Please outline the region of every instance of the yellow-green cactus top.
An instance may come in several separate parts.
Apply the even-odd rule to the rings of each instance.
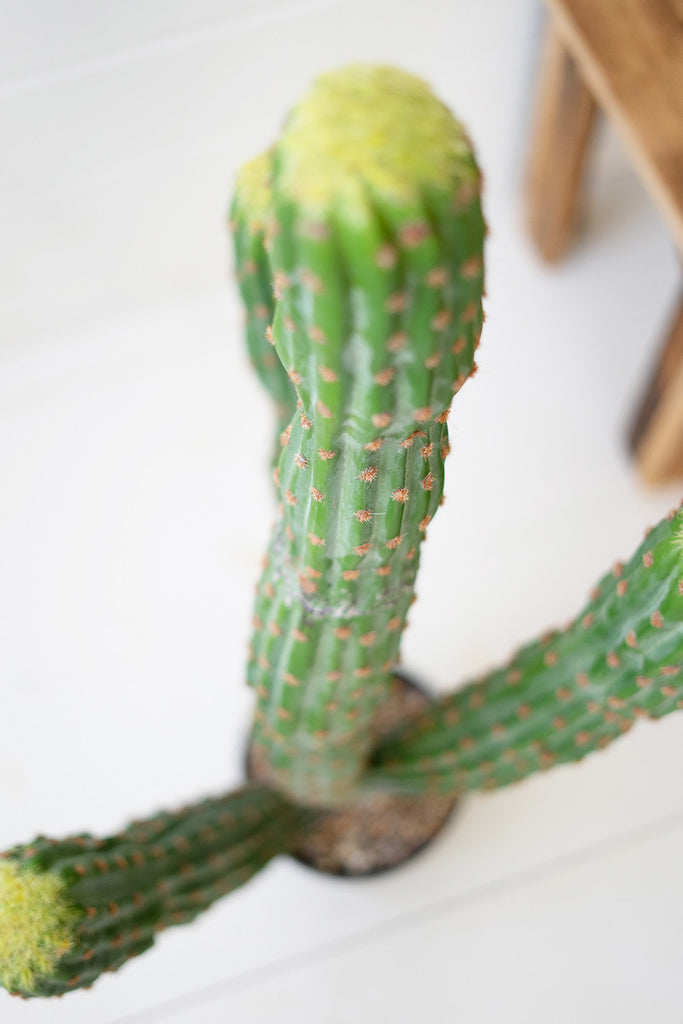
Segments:
[[[67,898],[65,884],[58,874],[47,872],[39,872],[8,861],[0,861],[0,984],[10,990],[32,991],[42,979],[51,975],[58,962],[72,948],[79,914]]]
[[[421,79],[393,67],[352,65],[321,76],[306,97],[292,112],[279,142],[280,186],[292,199],[307,206],[326,208],[342,202],[346,208],[362,206],[363,192],[368,189],[390,201],[409,202],[424,188],[452,189],[455,180],[476,181],[478,173],[464,129]]]
[[[235,195],[240,207],[247,218],[249,229],[252,233],[265,230],[271,202],[271,193],[270,182],[272,153],[268,150],[242,165],[238,173],[235,184]]]

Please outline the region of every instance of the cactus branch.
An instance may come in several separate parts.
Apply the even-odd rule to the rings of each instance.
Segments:
[[[683,511],[671,514],[650,531],[626,566],[619,563],[599,581],[586,607],[569,626],[522,648],[506,666],[440,700],[432,709],[376,750],[365,782],[369,787],[390,786],[409,791],[428,789],[452,793],[500,787],[557,764],[577,761],[627,732],[638,717],[656,719],[683,707],[683,570],[682,545]]]
[[[120,833],[101,840],[84,834],[60,840],[38,837],[32,844],[7,851],[0,860],[0,983],[13,994],[28,996],[53,996],[91,985],[104,971],[112,971],[153,945],[155,934],[169,926],[186,923],[247,880],[275,856],[295,847],[307,816],[273,792],[255,784],[223,797],[208,799],[173,813],[162,813],[150,819],[136,822]]]

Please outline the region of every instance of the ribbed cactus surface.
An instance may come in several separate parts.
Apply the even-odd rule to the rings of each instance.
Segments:
[[[673,513],[649,532],[627,565],[619,563],[598,582],[587,605],[565,630],[551,633],[521,649],[506,666],[440,700],[435,707],[376,751],[366,781],[369,786],[388,784],[403,790],[434,789],[450,793],[499,787],[560,763],[575,761],[607,745],[630,728],[638,718],[659,718],[683,706],[683,513]]]
[[[245,333],[250,360],[260,380],[274,401],[277,417],[279,434],[291,419],[295,406],[295,392],[284,368],[273,347],[271,334],[274,306],[271,269],[265,247],[266,229],[270,208],[270,189],[271,155],[265,152],[243,166],[237,180],[230,213],[230,218],[235,256],[235,269],[245,312]]]
[[[221,897],[245,882],[274,856],[290,850],[298,840],[304,815],[276,794],[256,784],[222,798],[208,799],[174,813],[164,813],[134,824],[114,836],[99,839],[86,834],[58,840],[39,837],[30,844],[5,852],[0,860],[0,983],[15,995],[52,997],[89,985],[103,972],[116,970],[128,960],[151,947],[156,933],[169,926],[187,923]]]
[[[421,81],[390,68],[354,67],[322,77],[290,118],[273,152],[268,244],[276,301],[271,335],[278,355],[296,390],[299,408],[284,432],[277,479],[281,509],[258,592],[248,677],[258,696],[254,738],[269,765],[268,779],[302,802],[329,803],[348,797],[362,772],[369,746],[372,711],[386,696],[414,589],[421,540],[441,501],[448,444],[447,419],[453,395],[472,372],[482,321],[484,223],[480,205],[478,168],[462,128]]]

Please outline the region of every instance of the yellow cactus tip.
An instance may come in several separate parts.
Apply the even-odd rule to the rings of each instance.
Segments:
[[[264,231],[267,225],[271,201],[271,152],[268,150],[242,165],[238,172],[235,189],[236,198],[241,209],[246,217],[250,232]]]
[[[479,173],[470,144],[462,127],[424,81],[394,67],[356,64],[322,75],[289,117],[278,147],[279,166],[278,179],[286,194],[303,205],[326,209],[340,204],[347,212],[364,210],[366,189],[391,202],[415,202],[425,188],[453,192],[459,183],[479,183]]]
[[[25,867],[11,860],[0,860],[0,984],[11,992],[32,993],[41,980],[52,975],[59,961],[70,949],[74,940],[78,913],[66,896],[65,883],[58,875]]]

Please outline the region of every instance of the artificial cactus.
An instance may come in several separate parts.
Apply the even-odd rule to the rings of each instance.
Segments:
[[[280,853],[295,852],[315,816],[307,804],[333,804],[385,786],[408,794],[428,789],[452,794],[504,785],[558,763],[579,759],[625,732],[638,716],[657,718],[683,706],[683,512],[674,513],[653,529],[628,563],[607,573],[574,623],[523,648],[507,665],[456,692],[370,750],[369,718],[387,691],[413,592],[421,538],[441,499],[449,401],[472,371],[481,325],[483,223],[476,163],[461,128],[420,82],[393,69],[356,67],[324,78],[292,116],[274,150],[248,165],[239,180],[231,217],[252,360],[286,423],[275,477],[283,506],[258,591],[249,678],[259,697],[253,739],[269,782],[150,819],[105,839],[79,836],[13,848],[0,858],[0,983],[17,995],[59,995],[85,985],[148,948],[161,928],[189,921]]]
[[[278,434],[285,428],[294,413],[295,403],[295,391],[269,340],[274,308],[269,261],[265,247],[265,233],[270,204],[270,172],[271,156],[267,151],[245,164],[241,169],[236,182],[229,221],[232,232],[235,257],[235,269],[245,313],[245,334],[250,361],[259,378],[273,400],[277,416]]]
[[[214,902],[249,879],[274,856],[291,850],[298,840],[306,813],[285,803],[275,792],[254,784],[242,790],[135,823],[116,835],[99,839],[86,834],[55,841],[40,836],[29,845],[6,851],[0,860],[0,983],[14,994],[26,996],[53,996],[91,985],[102,972],[115,970],[153,945],[155,934],[167,927],[191,921]]]
[[[323,77],[290,118],[273,152],[266,239],[275,291],[274,319],[269,335],[297,393],[298,409],[283,434],[278,476],[282,515],[274,532],[257,598],[248,677],[258,696],[253,740],[270,767],[266,778],[303,802],[328,803],[348,798],[361,776],[371,743],[371,713],[386,697],[414,589],[422,537],[440,502],[448,447],[447,419],[452,396],[472,372],[482,321],[484,223],[479,198],[480,172],[461,126],[421,81],[390,68],[353,67]]]
[[[500,787],[560,763],[575,761],[605,746],[630,729],[637,718],[659,718],[683,706],[683,512],[673,512],[648,533],[627,564],[617,563],[597,584],[586,607],[564,630],[550,633],[521,649],[507,665],[439,700],[432,708],[376,750],[364,781],[367,786],[392,785],[403,791],[433,789],[451,793]]]

